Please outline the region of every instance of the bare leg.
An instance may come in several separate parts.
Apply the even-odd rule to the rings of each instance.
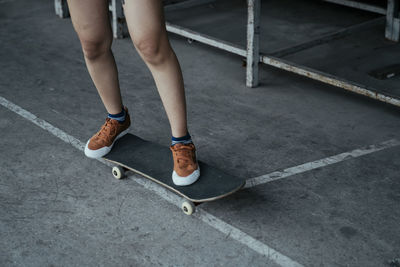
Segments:
[[[170,45],[165,27],[165,23],[162,0],[125,0],[124,9],[129,31],[135,47],[150,70],[153,76],[170,123],[172,135],[176,137],[184,136],[187,132],[187,124],[185,94],[182,75],[179,63],[175,54]]]
[[[108,0],[68,0],[69,7],[73,24],[81,43],[86,64],[91,77],[106,108],[108,113],[115,114],[121,112],[122,104],[116,64],[111,50],[112,36],[112,32],[109,20],[108,9]]]

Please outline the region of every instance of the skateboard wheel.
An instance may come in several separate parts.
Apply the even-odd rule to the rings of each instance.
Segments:
[[[193,39],[189,38],[187,40],[189,44],[191,44],[195,41]]]
[[[195,211],[195,207],[194,203],[193,203],[189,201],[183,201],[181,207],[183,211],[186,215],[190,215],[194,213]]]
[[[118,166],[114,166],[112,169],[112,173],[114,177],[114,178],[119,179],[121,179],[124,175],[124,171],[122,167]]]

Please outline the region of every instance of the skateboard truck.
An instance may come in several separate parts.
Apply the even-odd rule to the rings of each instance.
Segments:
[[[183,212],[187,215],[191,215],[195,212],[196,208],[196,207],[195,203],[184,198],[183,197],[181,204],[181,208]],[[119,180],[125,177],[125,168],[124,168],[120,166],[113,166],[112,170],[112,174],[114,177],[114,178]]]

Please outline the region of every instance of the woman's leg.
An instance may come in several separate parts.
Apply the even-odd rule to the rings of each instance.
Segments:
[[[124,9],[128,28],[135,47],[150,70],[153,76],[170,123],[172,135],[175,137],[185,136],[187,132],[187,124],[185,95],[182,74],[177,58],[170,45],[166,31],[165,24],[162,0],[125,0]]]
[[[112,38],[112,32],[109,20],[108,7],[108,0],[67,0],[70,11],[72,22],[80,40],[86,64],[91,77],[107,110],[111,114],[116,114],[121,112],[122,108],[122,103],[120,91],[116,64],[111,50]]]
[[[128,131],[130,124],[130,118],[126,108],[122,112],[122,103],[120,91],[116,64],[111,50],[112,38],[112,34],[108,12],[108,0],[68,0],[69,7],[73,24],[81,43],[86,64],[91,77],[107,110],[109,115],[101,129],[91,138],[87,142],[85,148],[85,155],[91,158],[100,158],[109,152],[113,146],[115,140],[123,135]]]
[[[200,177],[200,169],[197,162],[194,145],[191,141],[190,136],[187,131],[186,105],[184,87],[181,69],[176,56],[170,45],[165,26],[162,0],[125,0],[124,8],[128,27],[134,45],[150,70],[153,76],[169,120],[171,127],[172,136],[178,138],[173,138],[170,148],[172,152],[174,164],[174,169],[172,173],[172,179],[175,184],[180,186],[189,185],[195,182]]]

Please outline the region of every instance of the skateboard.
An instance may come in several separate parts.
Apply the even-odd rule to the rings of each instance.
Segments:
[[[177,186],[173,183],[171,178],[173,167],[173,163],[172,154],[169,147],[160,145],[140,138],[132,134],[128,133],[116,141],[112,150],[103,158],[116,165],[112,169],[112,174],[116,179],[120,179],[124,177],[127,170],[132,171],[155,182],[182,197],[181,208],[185,214],[190,215],[195,211],[195,207],[201,203],[206,202],[213,201],[230,195],[241,189],[245,185],[245,180],[226,173],[219,169],[209,165],[201,161],[198,161],[200,169],[200,177],[196,182],[188,186]]]

